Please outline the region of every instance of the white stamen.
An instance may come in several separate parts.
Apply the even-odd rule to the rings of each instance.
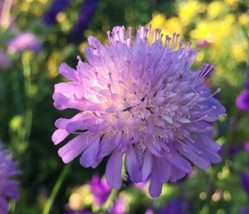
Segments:
[[[207,100],[212,97],[219,93],[221,90],[220,88],[217,88],[215,92],[207,98],[206,97]]]
[[[196,120],[192,121],[191,122],[191,123],[198,122],[208,117],[208,115],[205,115],[200,118]]]
[[[189,102],[182,107],[187,107],[188,106],[194,102],[198,99],[199,99],[200,95],[197,93],[196,92],[196,96]]]

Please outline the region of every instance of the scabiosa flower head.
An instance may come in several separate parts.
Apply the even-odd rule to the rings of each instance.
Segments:
[[[33,33],[29,32],[23,32],[21,33],[12,39],[8,42],[8,47],[9,51],[14,53],[19,52],[26,51],[24,50],[29,50],[35,53],[37,53],[41,50],[42,46],[42,44],[41,42]]]
[[[16,180],[12,178],[12,177],[21,173],[16,168],[19,164],[18,162],[14,161],[11,159],[9,151],[3,148],[3,146],[0,142],[0,209],[3,214],[7,213],[8,209],[8,199],[17,200],[19,199],[19,192],[17,186],[19,182],[19,181]]]
[[[245,84],[245,88],[239,95],[236,100],[236,104],[237,108],[238,108],[245,111],[249,111],[249,74],[248,72],[247,80]]]
[[[52,140],[56,145],[62,142],[68,135],[74,135],[73,139],[59,149],[58,154],[66,164],[81,154],[80,161],[82,166],[95,168],[105,157],[110,155],[106,168],[106,177],[108,185],[115,188],[121,188],[121,177],[122,161],[124,157],[127,171],[131,180],[136,183],[150,179],[149,193],[154,197],[160,196],[163,183],[170,181],[175,182],[183,177],[192,170],[191,162],[202,169],[207,169],[211,163],[216,163],[221,160],[217,152],[221,147],[211,139],[213,129],[212,122],[216,121],[218,116],[224,114],[225,108],[213,97],[219,90],[212,94],[207,86],[203,84],[205,75],[213,68],[209,65],[205,65],[199,70],[191,71],[190,67],[194,61],[197,51],[191,49],[189,44],[182,42],[178,43],[176,34],[171,38],[162,36],[159,29],[153,32],[149,29],[140,26],[134,39],[131,33],[131,28],[127,30],[123,27],[114,27],[112,32],[108,32],[109,45],[102,45],[97,39],[92,36],[88,38],[89,46],[85,47],[86,62],[79,60],[76,70],[63,63],[59,69],[60,73],[67,78],[69,82],[56,84],[53,96],[55,107],[60,110],[69,109],[76,109],[79,113],[70,119],[60,118],[54,123],[58,129],[53,133]]]

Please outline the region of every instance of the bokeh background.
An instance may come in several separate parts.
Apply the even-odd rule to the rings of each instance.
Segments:
[[[166,213],[235,214],[239,213],[244,214],[249,212],[249,108],[242,110],[236,104],[236,99],[243,90],[249,90],[249,83],[245,86],[249,68],[249,2],[245,0],[223,0],[219,1],[189,0],[182,1],[152,0],[25,0],[1,0],[0,5],[0,139],[11,152],[13,157],[20,162],[20,168],[24,173],[19,177],[21,198],[18,202],[10,201],[10,213],[34,214],[39,213],[109,213],[118,214],[127,213],[139,214]],[[195,168],[193,172],[179,182],[165,184],[160,198],[153,199],[148,195],[146,183],[135,185],[129,182],[128,176],[124,174],[124,183],[120,191],[111,193],[104,179],[105,162],[95,169],[86,169],[81,167],[78,160],[74,160],[71,164],[65,165],[57,154],[57,147],[51,142],[51,135],[55,129],[54,122],[58,117],[70,117],[74,112],[68,110],[60,112],[53,107],[52,95],[54,84],[65,80],[58,74],[58,67],[64,61],[72,67],[76,66],[78,54],[84,60],[84,48],[87,43],[87,37],[94,34],[102,43],[107,43],[106,31],[117,25],[131,26],[134,32],[139,25],[151,25],[153,29],[160,28],[164,34],[180,33],[180,38],[193,43],[192,47],[199,50],[193,69],[205,63],[212,63],[215,67],[214,71],[207,77],[206,82],[214,91],[221,87],[221,92],[216,95],[227,110],[227,116],[219,120],[215,125],[214,138],[223,146],[220,152],[222,162],[211,167],[205,172]]]

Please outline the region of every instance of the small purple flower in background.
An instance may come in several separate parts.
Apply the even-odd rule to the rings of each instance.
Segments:
[[[100,176],[96,175],[94,175],[90,181],[83,185],[73,191],[69,199],[69,201],[67,205],[67,211],[74,211],[75,213],[81,211],[86,211],[85,207],[86,208],[90,206],[90,205],[94,205],[94,207],[101,207],[106,201],[110,193],[111,189],[107,184],[105,178],[101,178]]]
[[[203,39],[201,39],[197,41],[197,43],[198,47],[202,48],[206,48],[210,46],[210,44],[207,40]]]
[[[249,174],[247,173],[242,173],[240,177],[241,181],[241,184],[244,190],[248,196],[249,198]]]
[[[42,44],[41,42],[33,33],[29,32],[23,32],[21,33],[12,39],[8,41],[8,50],[13,53],[20,52],[27,50],[29,50],[35,53],[37,53],[41,50],[42,46]]]
[[[245,111],[249,111],[249,74],[248,72],[247,80],[245,85],[245,89],[240,93],[236,100],[236,104],[237,108],[239,108],[241,110]]]
[[[91,214],[91,212],[87,210],[83,210],[77,211],[69,210],[63,213],[66,214]]]
[[[96,205],[101,206],[105,203],[110,193],[111,189],[107,184],[106,180],[97,175],[94,175],[89,183],[91,190],[92,193],[94,197],[94,201]]]
[[[62,11],[70,4],[71,0],[54,0],[51,5],[49,9],[43,16],[43,18],[42,18],[44,23],[48,25],[51,25],[56,23],[56,17],[58,13]]]
[[[84,0],[79,15],[78,19],[74,25],[70,36],[69,37],[69,41],[77,45],[81,43],[84,31],[87,29],[90,22],[95,13],[98,3],[99,0]]]
[[[52,139],[55,145],[60,143],[71,134],[75,137],[59,149],[58,153],[64,162],[68,163],[81,154],[80,162],[83,167],[97,167],[105,157],[110,155],[106,168],[106,177],[108,185],[115,188],[121,188],[121,181],[122,161],[125,156],[126,169],[131,180],[136,183],[150,179],[149,193],[153,197],[157,197],[161,194],[162,184],[169,181],[174,182],[182,178],[193,170],[190,162],[204,170],[208,168],[211,163],[218,163],[221,159],[217,153],[221,146],[211,139],[213,131],[213,123],[220,115],[224,115],[225,109],[213,96],[221,90],[219,89],[212,94],[209,89],[204,83],[204,76],[214,68],[209,65],[205,65],[200,69],[191,72],[190,67],[195,59],[197,52],[191,49],[189,44],[177,41],[178,35],[174,34],[172,38],[162,36],[159,29],[154,32],[150,29],[140,26],[134,39],[131,33],[131,27],[127,30],[123,27],[114,27],[112,32],[108,32],[109,45],[102,45],[99,40],[92,36],[88,38],[89,46],[85,50],[87,62],[79,60],[76,70],[63,63],[59,69],[60,73],[69,80],[69,82],[56,84],[53,96],[55,107],[60,110],[69,109],[76,109],[80,112],[70,119],[60,118],[54,123],[58,129],[53,134]]]
[[[186,210],[184,210],[183,205],[181,201],[178,199],[174,199],[172,200],[163,208],[159,209],[157,213],[160,214],[184,214],[184,211],[186,212]]]
[[[248,151],[249,151],[249,142],[245,142],[244,147],[245,150]]]
[[[144,214],[155,214],[153,210],[149,208],[149,209],[146,210]]]
[[[0,72],[1,70],[5,70],[7,69],[11,66],[11,62],[8,56],[4,51],[0,49]]]
[[[8,199],[17,200],[19,199],[19,191],[17,187],[19,183],[20,182],[11,177],[21,174],[19,173],[21,172],[16,169],[18,167],[19,163],[15,161],[12,160],[10,154],[8,150],[3,148],[3,146],[0,142],[0,206],[1,214],[2,212],[4,214],[8,212]]]
[[[246,207],[245,205],[243,208],[242,206],[239,210],[238,214],[248,214],[249,212],[249,207],[248,206]]]
[[[108,212],[108,214],[126,214],[126,204],[125,200],[121,198],[117,198],[114,202],[112,206]]]

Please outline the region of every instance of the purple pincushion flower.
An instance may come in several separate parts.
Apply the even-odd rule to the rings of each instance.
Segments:
[[[0,207],[1,213],[5,214],[8,210],[8,199],[17,200],[19,199],[19,191],[17,187],[19,183],[19,181],[18,181],[11,177],[21,174],[20,173],[16,168],[19,164],[18,162],[12,160],[10,156],[10,154],[8,150],[4,149],[2,144],[0,144]]]
[[[41,42],[33,33],[29,32],[23,32],[21,33],[12,39],[8,42],[8,47],[9,51],[13,53],[20,52],[27,50],[29,50],[35,53],[37,53],[41,50],[42,46],[42,44]]]
[[[81,154],[80,162],[83,167],[97,167],[106,156],[110,156],[106,168],[106,177],[108,185],[115,188],[121,188],[121,181],[122,161],[124,157],[126,168],[130,178],[134,183],[150,180],[149,192],[152,197],[160,196],[163,183],[170,181],[174,182],[182,178],[193,169],[190,162],[202,169],[207,169],[211,163],[218,163],[221,159],[217,153],[221,146],[211,139],[213,131],[212,123],[221,115],[225,114],[225,109],[213,96],[221,90],[219,88],[213,95],[204,83],[204,76],[213,69],[211,65],[205,65],[199,70],[191,71],[190,67],[195,59],[197,52],[191,49],[189,44],[177,41],[178,35],[174,34],[173,38],[161,36],[160,30],[153,31],[140,26],[134,39],[131,33],[131,28],[127,30],[123,27],[114,27],[112,32],[108,32],[109,45],[102,45],[99,40],[92,36],[88,38],[89,46],[85,47],[86,62],[79,60],[76,70],[63,63],[59,69],[60,73],[70,81],[68,82],[56,84],[53,96],[55,107],[60,110],[69,109],[76,109],[79,113],[69,119],[63,118],[58,119],[55,124],[58,129],[53,134],[52,139],[55,145],[59,144],[70,135],[74,135],[74,138],[60,148],[58,154],[66,164]]]
[[[245,111],[249,111],[249,72],[248,75],[247,80],[245,84],[245,88],[239,95],[236,100],[236,104],[237,108],[238,108]]]

